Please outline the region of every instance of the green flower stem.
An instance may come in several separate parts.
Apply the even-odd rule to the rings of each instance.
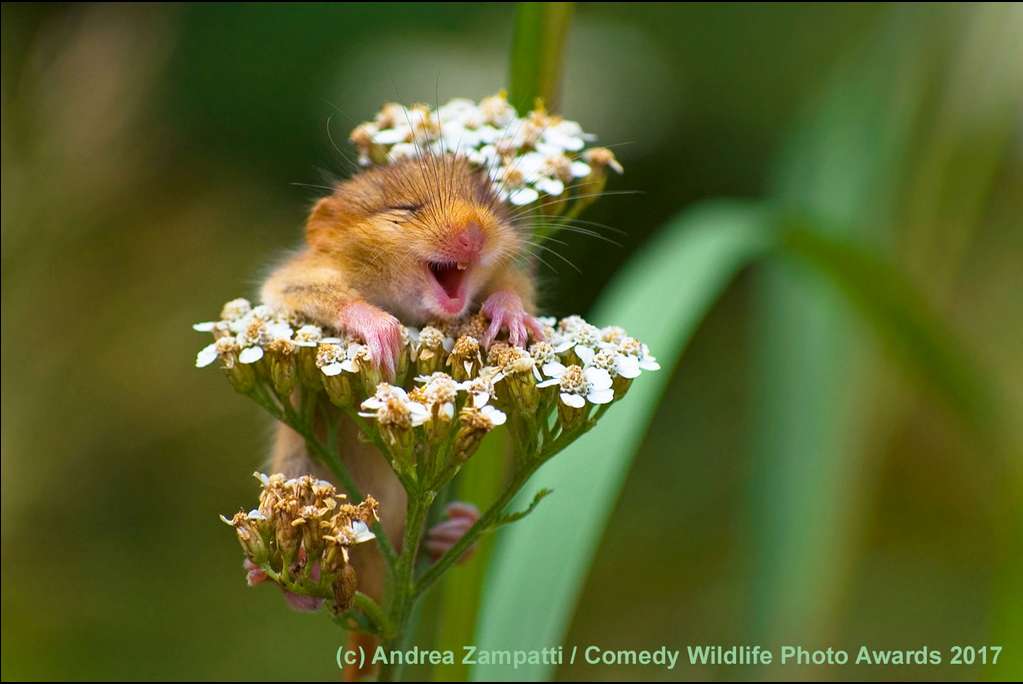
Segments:
[[[495,528],[505,508],[540,466],[558,453],[594,426],[610,405],[603,405],[598,408],[593,417],[585,422],[576,430],[570,433],[562,433],[536,456],[524,453],[522,443],[518,435],[514,435],[513,442],[518,453],[518,463],[511,480],[504,489],[498,499],[456,543],[435,563],[425,572],[415,585],[413,594],[417,600],[434,584],[485,534]]]
[[[426,518],[435,496],[434,492],[421,492],[409,491],[406,525],[402,549],[395,570],[393,581],[389,587],[390,601],[390,622],[396,627],[382,645],[385,651],[389,653],[402,649],[408,635],[410,619],[413,613],[417,596],[414,591],[413,578],[415,561],[424,529]],[[400,677],[402,665],[393,663],[389,657],[387,662],[380,666],[378,681],[395,681]]]
[[[435,563],[431,566],[415,584],[413,591],[414,598],[418,599],[452,567],[496,522],[506,507],[529,478],[542,461],[538,461],[533,467],[517,471],[512,480],[504,489],[498,499],[456,543]]]
[[[362,612],[377,629],[379,634],[387,639],[393,632],[393,626],[386,616],[382,608],[368,596],[360,592],[356,592],[353,603],[353,607]]]

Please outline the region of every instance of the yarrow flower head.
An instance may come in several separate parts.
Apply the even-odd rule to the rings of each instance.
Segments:
[[[314,609],[326,598],[332,598],[334,613],[350,611],[358,581],[348,559],[351,547],[376,538],[369,526],[378,521],[378,504],[370,495],[359,505],[349,504],[330,482],[310,476],[288,479],[279,474],[270,475],[255,473],[262,486],[258,507],[246,513],[243,509],[230,519],[221,516],[222,520],[234,528],[245,555],[251,585],[271,579],[292,595],[315,599],[297,603]]]
[[[396,365],[416,371],[408,382],[394,386],[381,383],[366,344],[287,312],[276,312],[263,305],[253,307],[246,299],[236,299],[223,306],[222,319],[194,325],[197,330],[211,333],[215,340],[197,353],[196,366],[205,367],[218,361],[238,391],[251,393],[260,381],[266,381],[279,397],[287,397],[299,387],[312,392],[324,391],[334,406],[361,409],[362,417],[372,419],[388,443],[410,446],[415,441],[414,430],[429,423],[459,423],[462,408],[512,410],[531,414],[550,404],[545,398],[556,394],[560,403],[573,408],[606,404],[625,395],[631,381],[644,372],[660,368],[647,346],[618,327],[597,328],[576,315],[562,319],[540,318],[548,339],[533,343],[528,350],[499,341],[484,349],[480,342],[490,323],[481,312],[461,324],[403,329],[403,353]],[[444,439],[443,429],[432,426],[428,431],[430,439]]]
[[[392,103],[385,106],[374,120],[361,123],[350,136],[362,166],[384,165],[429,155],[453,154],[463,156],[475,165],[487,169],[490,177],[498,186],[501,199],[517,206],[531,205],[547,198],[550,205],[560,204],[549,200],[567,197],[572,186],[587,187],[587,195],[592,194],[592,187],[599,182],[602,189],[608,168],[622,174],[623,169],[609,149],[587,146],[596,139],[577,123],[549,113],[542,105],[520,118],[503,91],[477,103],[464,99],[456,99],[434,110],[422,103],[406,107]]]

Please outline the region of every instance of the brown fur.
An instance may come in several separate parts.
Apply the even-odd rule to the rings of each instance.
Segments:
[[[365,301],[397,317],[405,324],[418,326],[452,316],[429,302],[429,277],[424,264],[431,261],[458,261],[452,242],[455,235],[467,226],[476,224],[484,235],[484,254],[467,276],[472,297],[460,315],[478,305],[496,289],[513,289],[521,298],[527,312],[535,308],[532,280],[516,270],[513,263],[523,249],[523,238],[509,225],[509,218],[486,175],[459,158],[445,157],[409,161],[387,167],[368,170],[337,186],[336,192],[315,204],[306,226],[307,248],[276,271],[262,288],[263,301],[272,306],[298,311],[328,326],[344,327],[337,315],[343,304],[356,300]]]

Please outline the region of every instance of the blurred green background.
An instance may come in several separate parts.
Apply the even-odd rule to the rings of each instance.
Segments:
[[[999,666],[751,668],[560,667],[558,679],[1010,679],[1023,673],[1020,561],[1020,426],[1023,422],[1023,23],[1020,5],[582,4],[578,6],[569,39],[562,110],[615,149],[627,172],[609,188],[643,193],[605,198],[583,217],[625,230],[617,246],[570,233],[561,252],[577,266],[543,274],[544,309],[555,315],[586,312],[611,275],[678,210],[711,197],[755,198],[818,215],[905,275],[965,351],[971,380],[992,396],[991,425],[978,430],[919,373],[906,372],[875,329],[816,274],[780,259],[745,270],[712,309],[682,358],[637,458],[588,577],[565,644],[616,649],[746,644],[918,649],[992,645],[1005,646]],[[333,145],[386,102],[481,97],[504,87],[515,7],[502,4],[5,5],[2,18],[2,677],[13,678],[333,679],[342,635],[324,619],[290,613],[274,590],[246,588],[237,545],[217,516],[253,499],[272,427],[256,406],[237,397],[218,374],[191,368],[204,338],[188,329],[235,296],[250,295],[283,250],[297,246],[305,213],[325,179],[352,171]]]

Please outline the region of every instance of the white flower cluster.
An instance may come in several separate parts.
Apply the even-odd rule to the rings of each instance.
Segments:
[[[554,198],[565,196],[573,185],[582,184],[593,175],[605,176],[608,166],[621,174],[622,167],[607,148],[587,148],[587,144],[595,140],[595,136],[584,132],[579,124],[548,113],[542,106],[520,118],[503,91],[497,95],[483,99],[478,104],[466,99],[455,99],[435,110],[426,105],[416,104],[408,108],[398,104],[386,104],[373,121],[363,123],[352,132],[351,137],[363,166],[382,165],[430,155],[454,154],[464,156],[477,166],[488,169],[491,178],[497,185],[501,199],[517,206],[530,205],[544,196]]]
[[[290,314],[273,313],[267,306],[253,306],[241,298],[225,305],[220,320],[194,325],[195,330],[213,333],[215,341],[197,354],[196,366],[207,366],[219,359],[238,390],[250,394],[261,378],[268,381],[280,398],[286,398],[299,386],[318,392],[325,389],[328,399],[337,406],[361,409],[360,416],[372,419],[387,443],[407,449],[412,431],[422,427],[430,440],[441,442],[462,428],[471,428],[474,438],[506,422],[509,410],[532,416],[546,415],[556,408],[564,427],[578,427],[587,405],[606,405],[624,395],[632,381],[643,372],[660,369],[647,347],[617,327],[597,328],[576,315],[560,320],[542,318],[545,340],[535,342],[526,350],[499,341],[484,351],[479,343],[489,325],[482,313],[459,325],[403,329],[404,351],[396,361],[397,378],[385,383],[366,346],[360,340],[330,331]]]

